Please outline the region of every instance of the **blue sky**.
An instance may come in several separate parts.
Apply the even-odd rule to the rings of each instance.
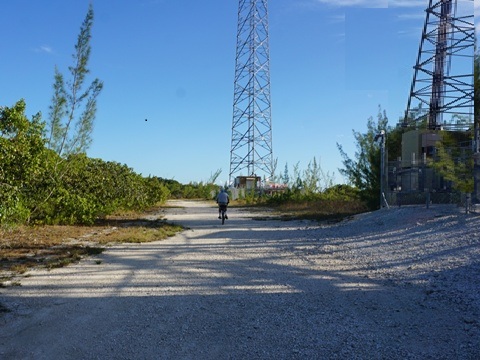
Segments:
[[[97,77],[105,83],[99,99],[92,145],[86,154],[91,157],[126,164],[138,173],[176,179],[183,183],[208,180],[217,169],[221,169],[220,182],[228,181],[233,102],[233,88],[238,0],[92,0],[95,15],[90,63],[91,77]],[[338,171],[343,165],[335,143],[340,143],[352,158],[356,149],[351,130],[364,131],[369,116],[376,117],[379,105],[386,111],[391,125],[395,125],[405,111],[428,0],[269,0],[273,154],[278,163],[277,173],[282,173],[287,163],[291,173],[295,163],[303,170],[315,156],[324,171],[329,173],[338,184],[344,181]],[[51,100],[55,65],[67,77],[79,30],[88,8],[89,0],[1,0],[2,7],[0,70],[0,106],[11,106],[21,98],[26,99],[28,116],[41,111],[46,121]],[[471,2],[459,1],[462,7],[472,6]]]

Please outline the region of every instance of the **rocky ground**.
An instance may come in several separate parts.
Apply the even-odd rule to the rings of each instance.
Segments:
[[[226,225],[220,225],[213,203],[177,202],[178,207],[158,215],[187,226],[188,230],[168,240],[138,245],[116,245],[97,256],[86,258],[79,263],[62,269],[33,271],[20,280],[21,286],[2,288],[0,295],[0,359],[371,359],[480,359],[480,216],[464,214],[461,209],[449,206],[411,207],[394,208],[363,214],[336,224],[321,224],[303,221],[282,222],[263,215],[230,208]]]

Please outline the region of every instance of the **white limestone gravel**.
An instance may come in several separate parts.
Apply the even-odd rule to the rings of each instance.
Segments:
[[[321,224],[303,221],[284,222],[271,219],[265,214],[229,209],[229,219],[222,227],[213,203],[177,201],[164,215],[167,219],[188,226],[186,231],[165,241],[139,245],[114,245],[100,255],[83,259],[80,263],[62,269],[32,271],[21,280],[21,285],[0,289],[0,305],[9,311],[0,313],[0,359],[377,359],[480,359],[480,217],[466,214],[453,206],[433,205],[429,208],[413,206],[387,209],[359,215],[336,224]]]

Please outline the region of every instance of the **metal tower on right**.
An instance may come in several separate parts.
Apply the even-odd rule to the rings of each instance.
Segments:
[[[262,177],[269,179],[273,174],[272,141],[270,84],[270,68],[268,25],[268,11],[267,0],[239,0],[235,74],[232,130],[229,181],[236,175]]]
[[[474,0],[429,0],[429,5],[426,11],[426,16],[408,101],[407,108],[402,126],[418,128],[425,126],[429,129],[462,130],[470,126],[473,121],[473,100],[474,96],[473,73],[473,66],[475,38],[474,15]],[[418,105],[414,105],[412,101],[418,101]]]

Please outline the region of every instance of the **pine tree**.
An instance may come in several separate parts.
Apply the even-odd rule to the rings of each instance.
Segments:
[[[97,98],[103,87],[103,82],[96,78],[89,86],[85,88],[86,76],[90,73],[87,67],[91,51],[90,42],[94,16],[93,8],[90,4],[85,18],[81,26],[73,56],[74,65],[69,67],[71,79],[66,82],[56,66],[55,71],[54,92],[50,109],[48,126],[49,134],[48,147],[62,157],[86,151],[91,143],[91,136],[96,112]]]
[[[356,141],[357,150],[353,160],[346,154],[341,145],[337,143],[337,146],[343,159],[344,168],[339,170],[342,175],[346,177],[350,184],[359,189],[361,198],[365,201],[369,207],[373,209],[378,207],[379,203],[381,165],[380,160],[381,155],[379,145],[375,141],[375,135],[382,130],[387,130],[388,119],[386,113],[379,108],[376,123],[371,116],[367,122],[367,132],[363,133],[353,130],[353,134]]]

